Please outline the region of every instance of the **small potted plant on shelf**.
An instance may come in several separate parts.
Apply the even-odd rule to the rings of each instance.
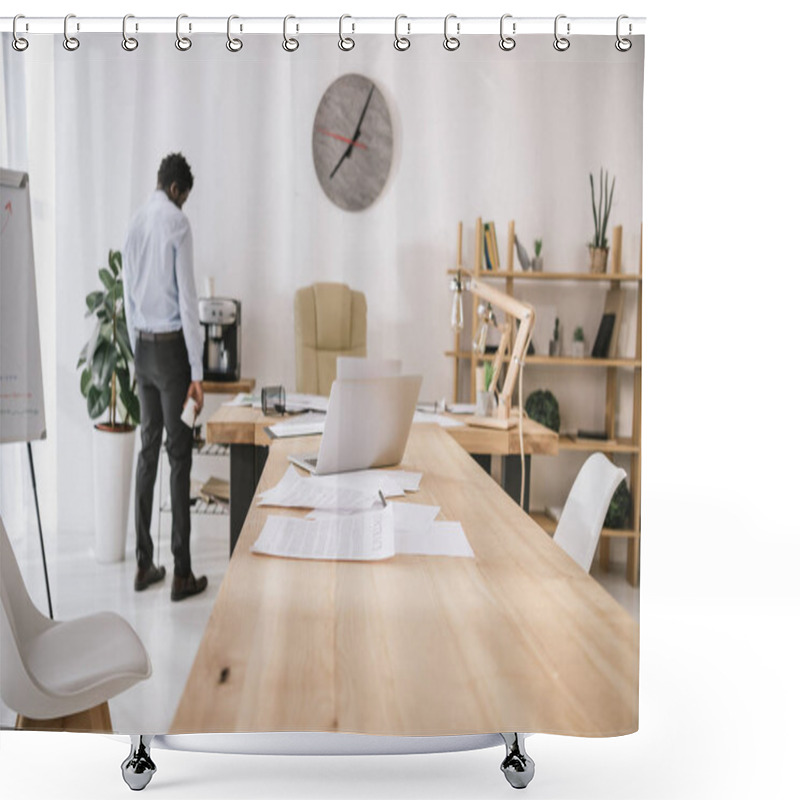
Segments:
[[[572,356],[576,358],[583,358],[585,354],[585,343],[584,332],[582,326],[577,326],[574,331],[572,345]]]
[[[595,197],[595,188],[593,174],[590,172],[590,183],[592,199],[592,207],[595,231],[593,240],[589,245],[591,260],[591,273],[605,273],[607,268],[608,250],[608,243],[606,235],[616,178],[612,180],[610,191],[608,184],[608,171],[601,168],[597,201]]]
[[[556,317],[552,340],[549,341],[549,355],[552,357],[560,355],[560,331],[559,327],[560,323],[558,318]]]
[[[534,257],[531,261],[531,269],[534,271],[543,271],[543,259],[541,255],[543,240],[537,238],[534,242]]]
[[[489,362],[485,362],[483,368],[483,390],[478,392],[477,400],[476,415],[486,417],[491,416],[494,411],[495,406],[494,401],[494,393],[490,389],[494,375],[493,363]]]
[[[105,414],[105,419],[95,423],[93,435],[94,484],[95,558],[102,563],[124,560],[135,438],[135,426],[139,423],[140,411],[132,365],[133,357],[124,311],[121,252],[110,250],[108,257],[108,268],[101,268],[98,273],[103,287],[86,295],[87,317],[94,317],[96,321],[93,333],[81,352],[77,366],[81,368],[80,389],[87,402],[87,409],[91,420],[97,420]]]
[[[558,433],[560,429],[560,413],[558,401],[552,392],[546,389],[539,389],[528,395],[525,404],[525,410],[528,417]]]

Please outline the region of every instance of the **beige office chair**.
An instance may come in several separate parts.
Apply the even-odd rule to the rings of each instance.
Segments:
[[[336,360],[338,356],[366,356],[367,309],[365,295],[339,283],[317,283],[296,291],[294,304],[295,322],[296,386],[297,392],[322,395],[328,395],[336,375]]]
[[[67,621],[53,621],[39,612],[28,594],[3,522],[0,516],[0,692],[4,703],[18,714],[17,728],[77,731],[112,731],[107,701],[151,675],[151,664],[143,644],[128,622],[115,613],[101,612]]]
[[[591,566],[599,538],[611,499],[617,487],[625,477],[625,471],[615,465],[604,455],[598,452],[591,455],[584,463],[574,481],[564,507],[554,535],[554,541],[573,558],[584,571],[588,572]]]

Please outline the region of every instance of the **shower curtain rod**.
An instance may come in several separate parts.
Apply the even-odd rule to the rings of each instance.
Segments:
[[[180,31],[183,36],[212,33],[225,35],[230,30],[236,34],[288,34],[294,36],[309,34],[396,34],[412,38],[419,34],[445,34],[445,17],[365,17],[345,15],[341,17],[237,17],[202,17],[180,14]],[[123,17],[82,17],[74,14],[67,17],[30,17],[19,15],[16,22],[17,35],[65,33],[70,36],[91,33],[123,33]],[[617,31],[617,18],[571,17],[559,14],[558,23],[559,35],[614,35]],[[500,33],[501,17],[461,17],[449,15],[447,25],[448,36]],[[518,17],[504,15],[502,29],[505,36],[532,34],[554,34],[555,17]],[[178,22],[175,17],[138,17],[129,14],[125,23],[128,36],[138,33],[175,33]],[[644,35],[645,17],[622,17],[620,32],[623,36]],[[2,17],[0,21],[0,32],[13,32],[14,17]]]

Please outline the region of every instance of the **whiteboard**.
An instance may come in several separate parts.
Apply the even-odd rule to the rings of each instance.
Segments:
[[[44,438],[46,431],[32,233],[28,174],[0,168],[0,443],[31,441]]]

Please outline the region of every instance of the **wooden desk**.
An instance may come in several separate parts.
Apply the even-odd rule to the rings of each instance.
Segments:
[[[477,558],[403,556],[372,563],[308,561],[277,558],[249,553],[269,513],[306,513],[252,506],[226,574],[169,733],[304,731],[334,731],[392,735],[435,735],[522,731],[594,736],[630,733],[638,727],[638,626],[598,583],[584,573],[440,427],[427,425],[412,430],[402,468],[424,472],[420,490],[403,501],[440,504],[443,518],[460,520]],[[257,490],[275,486],[287,467],[286,453],[315,449],[315,437],[275,442]]]
[[[240,406],[223,406],[214,413],[205,425],[207,442],[230,445],[230,469],[231,498],[230,517],[230,539],[232,552],[242,527],[271,445],[273,441],[263,428],[281,418],[265,417],[259,409]],[[516,428],[506,431],[465,425],[443,429],[458,443],[489,473],[491,455],[502,456],[501,484],[512,497],[518,500],[520,496],[521,480],[519,433]],[[526,418],[523,422],[523,438],[526,475],[530,475],[530,454],[556,455],[558,451],[558,434],[536,422]],[[526,484],[524,509],[529,511],[529,483]]]
[[[246,393],[252,392],[255,386],[255,378],[243,378],[236,382],[220,381],[214,381],[202,380],[202,386],[204,393],[213,394],[228,394],[235,395],[243,392]]]

